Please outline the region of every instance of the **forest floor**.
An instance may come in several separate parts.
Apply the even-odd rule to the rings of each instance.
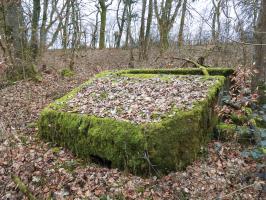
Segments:
[[[169,174],[162,177],[153,177],[143,178],[113,169],[104,168],[91,163],[85,163],[74,156],[68,150],[52,146],[48,143],[44,143],[37,135],[36,121],[40,112],[47,104],[60,97],[89,78],[94,74],[104,69],[124,68],[128,62],[127,56],[120,53],[116,60],[108,63],[112,56],[108,50],[101,54],[91,55],[91,60],[87,60],[82,64],[77,64],[75,68],[76,74],[72,77],[67,78],[61,77],[57,71],[60,67],[55,69],[53,62],[58,63],[58,66],[64,66],[65,59],[59,56],[48,57],[45,63],[51,71],[42,74],[42,80],[39,82],[28,80],[19,81],[0,90],[0,199],[28,199],[25,195],[20,191],[11,177],[18,176],[37,199],[146,199],[250,199],[263,199],[265,195],[265,183],[259,174],[263,174],[265,169],[262,164],[250,158],[241,156],[243,147],[235,141],[229,141],[225,142],[216,140],[211,141],[203,152],[202,158],[197,160],[185,170]],[[92,61],[92,57],[97,57],[98,61]]]

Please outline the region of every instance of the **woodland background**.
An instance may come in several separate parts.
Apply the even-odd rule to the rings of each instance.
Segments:
[[[142,178],[82,161],[78,159],[65,149],[52,146],[40,140],[37,136],[36,121],[41,110],[49,103],[60,97],[95,74],[106,69],[137,68],[170,68],[204,66],[231,67],[237,70],[231,81],[235,83],[231,89],[229,103],[218,110],[221,117],[226,123],[232,123],[232,115],[248,117],[237,125],[251,127],[254,120],[246,108],[251,108],[265,118],[266,46],[266,0],[98,0],[1,0],[0,5],[0,199],[72,199],[76,198],[103,199],[262,199],[265,194],[265,169],[264,160],[241,156],[244,149],[252,149],[257,145],[254,138],[246,145],[239,144],[237,135],[229,140],[216,139],[209,143],[208,148],[203,149],[203,158],[196,161],[184,171],[173,173],[163,177],[154,177]]]

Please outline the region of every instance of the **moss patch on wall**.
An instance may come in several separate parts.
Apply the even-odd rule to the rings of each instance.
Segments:
[[[132,71],[141,74],[144,70],[123,70],[116,72],[103,72],[75,89],[65,96],[46,107],[41,113],[38,125],[39,129],[39,135],[46,140],[68,148],[79,157],[90,160],[91,156],[98,157],[102,159],[110,161],[111,166],[137,174],[146,175],[150,173],[157,174],[163,174],[184,168],[196,158],[201,148],[208,140],[213,129],[217,122],[217,117],[213,108],[216,103],[219,90],[223,87],[225,77],[221,76],[215,76],[217,83],[209,88],[208,97],[202,101],[196,103],[192,109],[186,111],[176,110],[175,115],[167,117],[156,123],[147,123],[137,124],[125,121],[121,121],[109,118],[103,118],[82,114],[68,112],[64,112],[64,107],[67,101],[74,97],[78,92],[91,83],[94,78],[113,75],[131,74]],[[165,74],[181,74],[173,70],[167,70],[160,73],[168,72]],[[186,69],[185,75],[190,70],[192,75],[197,69]],[[217,71],[208,69],[210,75],[217,73]],[[149,72],[158,72],[156,70],[145,71],[145,75]],[[220,74],[225,75],[230,72],[223,72]]]
[[[202,69],[196,68],[179,68],[175,69],[138,69],[122,70],[117,73],[119,74],[166,74],[185,75],[204,75]],[[230,68],[206,68],[209,74],[209,75],[213,76],[217,75],[220,76],[224,76],[226,77],[232,74],[233,74],[234,70]]]

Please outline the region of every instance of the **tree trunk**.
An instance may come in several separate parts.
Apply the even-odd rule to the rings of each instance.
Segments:
[[[183,37],[183,33],[185,21],[186,12],[187,8],[187,0],[184,0],[182,8],[182,13],[180,22],[180,26],[178,36],[178,47],[182,47],[183,45],[183,41],[184,41]]]
[[[266,33],[266,0],[262,0],[256,28],[255,35],[255,39],[257,44],[263,44],[261,45],[256,45],[255,48],[255,67],[257,71],[252,81],[252,85],[253,91],[257,88],[258,88],[259,96],[259,102],[264,103],[265,105],[266,101]]]
[[[216,13],[217,17],[216,15],[217,23],[217,31],[216,38],[217,42],[219,42],[221,30],[220,15],[221,10],[220,12],[221,8],[221,0],[219,0],[218,4],[216,10],[217,8]]]
[[[106,16],[107,8],[105,2],[105,0],[99,0],[101,11],[101,20],[100,31],[100,35],[99,48],[101,49],[105,48],[105,36],[106,20]]]
[[[27,45],[27,41],[25,31],[26,30],[24,22],[23,14],[22,10],[21,1],[11,2],[2,5],[4,10],[4,27],[5,43],[9,46],[10,56],[9,60],[11,61],[12,66],[7,73],[8,78],[11,79],[16,80],[25,78],[35,76],[36,71],[35,71],[30,59],[31,55],[29,53]]]
[[[142,60],[143,60],[144,56],[144,50],[145,46],[144,48],[145,38],[145,21],[146,5],[147,1],[145,0],[143,0],[142,3],[142,8],[141,23],[140,29],[139,42],[139,59]]]
[[[169,43],[168,38],[169,30],[166,26],[165,28],[165,24],[161,24],[163,25],[160,25],[159,31],[160,33],[160,47],[161,53],[162,53],[169,48]]]
[[[68,29],[69,21],[70,13],[71,3],[70,5],[70,0],[67,0],[66,5],[67,3],[66,8],[66,10],[65,19],[63,27],[63,42],[62,40],[63,45],[63,49],[66,50],[68,45],[69,38]]]
[[[221,0],[218,0],[216,5],[215,0],[212,0],[214,10],[212,22],[212,38],[215,45],[218,43],[221,26],[220,25],[220,14],[221,4]],[[216,28],[216,22],[217,24],[217,31]]]
[[[42,23],[41,25],[40,32],[40,45],[39,50],[40,48],[40,54],[42,54],[45,49],[47,37],[46,29],[47,19],[47,12],[49,1],[50,0],[44,0],[43,5]]]
[[[130,39],[131,35],[131,26],[132,12],[131,5],[129,2],[127,5],[127,24],[126,37],[125,44],[125,48],[128,48],[130,41],[131,37]]]
[[[259,4],[259,0],[254,0],[253,3],[253,14],[252,27],[254,31],[256,28],[257,17]]]
[[[75,12],[75,19],[74,23],[76,24],[73,24],[75,27],[76,40],[75,45],[77,49],[80,47],[81,43],[81,32],[82,34],[80,22],[81,19],[80,10],[79,6],[78,1],[75,1],[74,7],[75,9],[74,14]]]
[[[91,42],[91,46],[90,44],[91,48],[96,49],[97,40],[98,36],[98,21],[99,9],[96,14],[96,18],[95,25],[93,28],[92,34],[91,38],[92,36]]]
[[[9,42],[13,44],[14,50],[14,56],[21,60],[25,57],[24,50],[26,46],[26,39],[24,21],[22,12],[22,8],[20,3],[9,3],[6,7],[5,14],[6,12],[6,31],[5,33],[8,38],[9,36]]]
[[[4,3],[0,3],[0,39],[1,37],[0,42],[0,46],[3,52],[3,56],[4,58],[8,58],[8,57],[12,59],[10,48],[9,48],[7,43],[6,45],[6,40],[5,31],[6,27],[5,22],[5,8],[3,4]],[[14,61],[10,62],[13,63],[13,62]]]
[[[79,30],[78,25],[78,21],[76,13],[77,9],[76,8],[77,4],[76,6],[76,2],[75,0],[71,0],[71,11],[72,9],[71,16],[71,22],[73,26],[73,31],[71,45],[71,56],[70,60],[69,69],[73,71],[74,69],[75,59],[75,55],[77,47],[77,38],[78,34],[77,36]]]
[[[124,29],[125,19],[127,8],[125,4],[124,5],[122,16],[121,20],[121,24],[120,25],[118,13],[119,11],[119,7],[121,3],[122,0],[120,0],[118,5],[117,12],[117,22],[119,30],[119,32],[117,36],[116,44],[116,48],[120,48],[120,45],[123,32]]]
[[[31,36],[31,47],[32,59],[35,61],[37,57],[38,53],[38,34],[39,22],[41,6],[40,5],[40,0],[33,0],[33,10],[32,19]]]
[[[147,51],[149,47],[150,39],[150,32],[152,20],[153,10],[153,0],[149,0],[149,8],[147,22],[146,28],[146,32],[144,44],[144,50],[143,55],[144,59],[148,59],[148,55]]]
[[[214,10],[212,21],[212,37],[213,43],[216,43],[216,13]]]

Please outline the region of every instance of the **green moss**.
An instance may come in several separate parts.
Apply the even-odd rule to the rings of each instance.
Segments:
[[[209,73],[206,67],[203,66],[199,68],[203,71],[202,72],[205,76],[209,76]]]
[[[36,73],[35,76],[32,77],[32,80],[36,82],[42,82],[43,78],[41,74],[40,73]]]
[[[112,166],[124,169],[128,168],[132,169],[136,169],[144,163],[142,159],[140,159],[144,150],[144,143],[143,136],[141,133],[141,128],[134,124],[126,122],[117,121],[113,119],[107,119],[84,115],[60,112],[46,109],[46,110],[42,112],[39,122],[39,133],[43,138],[69,148],[77,155],[88,160],[90,155],[96,155],[102,158],[112,161]]]
[[[217,138],[218,138],[222,140],[236,139],[239,143],[246,144],[250,144],[251,141],[255,139],[252,137],[254,137],[252,132],[248,126],[239,126],[235,124],[230,124],[220,123],[216,126]]]
[[[73,71],[69,69],[63,69],[63,71],[62,69],[60,73],[62,77],[71,77],[75,75],[74,71]]]
[[[40,136],[46,140],[68,148],[78,156],[88,161],[92,155],[110,161],[112,166],[117,168],[124,169],[136,174],[164,173],[183,168],[193,161],[198,155],[202,146],[208,141],[213,128],[217,122],[217,117],[213,108],[216,102],[217,95],[224,82],[224,76],[216,76],[214,77],[204,77],[217,79],[217,83],[209,89],[207,98],[202,101],[195,104],[192,110],[185,111],[174,109],[174,115],[164,117],[159,123],[134,124],[134,123],[107,118],[102,118],[74,113],[64,112],[64,108],[67,101],[74,97],[78,92],[91,83],[92,79],[83,84],[69,93],[65,96],[51,104],[41,112],[40,119],[38,124]],[[96,76],[95,78],[106,76],[114,76],[124,73],[118,72],[115,73],[106,71]]]
[[[243,114],[239,115],[235,113],[232,113],[230,116],[231,119],[235,124],[240,125],[241,125],[248,122],[249,120],[247,116]]]
[[[202,69],[198,68],[179,68],[177,69],[140,69],[122,70],[116,73],[121,74],[166,74],[185,75],[204,75],[204,73]],[[206,68],[209,75],[213,76],[217,75],[226,76],[233,74],[234,70],[230,68]]]
[[[232,124],[221,123],[217,125],[217,129],[218,128],[221,130],[225,130],[230,132],[231,131],[235,131],[236,127],[236,125]]]
[[[107,92],[102,92],[100,95],[100,99],[103,100],[107,98],[108,96]]]
[[[58,147],[54,147],[50,150],[52,150],[52,152],[56,154],[60,152],[62,150]]]
[[[218,139],[225,140],[231,139],[235,136],[236,132],[236,130],[237,126],[233,124],[220,123],[216,126],[217,132],[217,136],[216,136]]]
[[[266,148],[264,147],[262,147],[258,149],[262,152],[262,154],[266,155]]]

